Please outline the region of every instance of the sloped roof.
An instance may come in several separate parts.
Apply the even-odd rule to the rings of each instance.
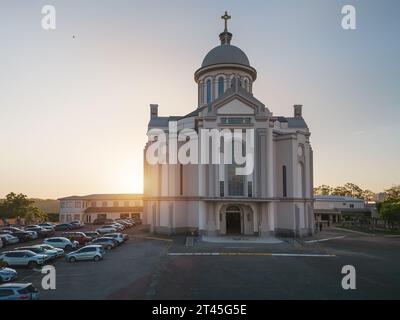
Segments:
[[[320,201],[333,201],[348,202],[352,201],[352,202],[356,201],[357,202],[365,202],[363,201],[365,200],[352,197],[346,196],[328,195],[315,195],[314,198],[315,200]]]
[[[103,213],[128,212],[139,212],[143,211],[143,207],[90,207],[83,211],[86,213]]]
[[[143,195],[144,194],[90,194],[92,195],[78,196],[72,196],[60,198],[57,200],[138,200],[142,199]]]

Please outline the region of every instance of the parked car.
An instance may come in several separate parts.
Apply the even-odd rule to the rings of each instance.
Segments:
[[[39,293],[37,289],[31,284],[33,283],[8,283],[6,284],[0,285],[0,300],[38,300],[39,298]]]
[[[95,238],[99,237],[100,235],[101,234],[96,231],[85,231],[84,233],[87,237],[91,237],[93,241],[94,237]]]
[[[62,223],[64,224],[59,224],[55,226],[55,231],[68,231],[73,229],[74,228],[71,224],[67,223]]]
[[[108,237],[102,237],[95,239],[90,242],[91,245],[100,245],[104,248],[109,250],[115,248],[118,244],[116,240],[112,238]]]
[[[114,239],[119,243],[117,244],[121,244],[123,243],[128,239],[128,235],[127,234],[117,233],[107,233],[109,234],[105,234],[104,237],[109,237]]]
[[[4,234],[0,234],[0,239],[1,239],[3,243],[3,247],[10,244],[14,244],[19,242],[19,241],[18,237],[16,237],[11,234],[6,233]]]
[[[80,245],[84,245],[92,240],[92,238],[85,235],[85,233],[81,232],[65,232],[61,235],[64,237],[74,241],[78,241]]]
[[[74,262],[82,260],[89,260],[98,261],[102,259],[103,259],[103,255],[105,254],[104,248],[100,245],[88,245],[81,248],[76,251],[69,253],[65,257],[68,262]]]
[[[53,238],[48,238],[44,239],[43,243],[51,246],[69,251],[74,249],[78,248],[79,244],[77,241],[72,241],[64,237],[51,237]]]
[[[19,240],[19,242],[24,242],[32,240],[32,235],[30,233],[23,231],[15,231],[17,232],[12,232],[11,235],[17,237]]]
[[[128,218],[130,219],[126,219],[124,220],[132,224],[133,227],[134,225],[135,227],[136,223],[133,219]]]
[[[14,250],[16,250],[20,251],[24,250],[28,250],[33,252],[37,254],[43,254],[47,256],[48,258],[47,257],[46,261],[52,260],[55,260],[57,256],[57,252],[54,250],[47,250],[41,247],[33,246],[27,246],[23,247],[19,247]]]
[[[48,256],[41,254],[37,254],[29,250],[23,250],[19,251],[15,250],[16,251],[7,251],[0,254],[0,260],[8,266],[27,266],[31,268],[35,267],[39,265],[43,265],[48,259]]]
[[[93,224],[98,225],[102,225],[111,223],[115,222],[111,219],[106,219],[98,218],[94,220]]]
[[[44,249],[47,250],[54,250],[56,252],[56,256],[57,258],[60,257],[64,256],[64,250],[59,248],[57,248],[47,244],[37,244],[39,245],[35,245],[35,247],[39,247]]]
[[[38,239],[39,236],[37,232],[35,231],[28,230],[24,230],[24,232],[27,232],[31,237],[31,239]]]
[[[25,231],[35,231],[39,236],[40,237],[46,237],[50,236],[54,234],[54,230],[52,229],[47,229],[38,225],[31,225],[24,228]]]
[[[126,228],[122,225],[118,223],[117,223],[113,222],[115,223],[104,225],[103,228],[105,227],[109,227],[114,228],[118,231],[121,231],[125,229]]]
[[[111,233],[117,232],[117,228],[113,226],[104,226],[95,230],[100,234]]]
[[[8,227],[4,227],[0,229],[0,231],[7,231],[12,233],[16,232],[23,231],[22,229],[15,227],[10,226]]]
[[[114,222],[114,223],[110,225],[115,225],[119,231],[121,231],[126,229],[129,227],[126,225],[118,222]]]
[[[46,223],[41,223],[37,225],[41,227],[42,227],[49,230],[55,231],[55,226],[54,224],[49,222],[44,222]]]
[[[133,224],[134,226],[136,224],[135,220],[131,218],[125,218],[122,220],[124,220]]]
[[[18,275],[16,270],[9,268],[5,267],[1,267],[0,270],[0,282],[7,282],[12,281],[16,279]]]
[[[78,229],[83,227],[84,225],[84,223],[78,220],[74,220],[76,221],[73,221],[70,223],[74,228]]]
[[[117,220],[116,222],[123,225],[127,228],[129,228],[133,226],[133,224],[125,220]]]

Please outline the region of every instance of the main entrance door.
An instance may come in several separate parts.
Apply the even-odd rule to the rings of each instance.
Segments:
[[[226,233],[229,234],[241,234],[241,213],[239,208],[235,206],[231,206],[226,209]]]

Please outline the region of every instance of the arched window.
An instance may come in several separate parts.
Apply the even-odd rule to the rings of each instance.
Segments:
[[[248,87],[248,81],[246,78],[244,81],[244,87],[247,92],[249,88]]]
[[[212,87],[211,85],[211,81],[212,80],[208,79],[206,84],[207,88],[207,103],[208,105],[211,101],[211,91]]]
[[[224,92],[224,78],[222,77],[221,76],[218,80],[218,96],[221,96]]]

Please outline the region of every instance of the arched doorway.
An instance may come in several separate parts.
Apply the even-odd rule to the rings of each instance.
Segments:
[[[241,234],[242,230],[241,225],[241,212],[238,206],[229,206],[226,210],[226,234]]]

